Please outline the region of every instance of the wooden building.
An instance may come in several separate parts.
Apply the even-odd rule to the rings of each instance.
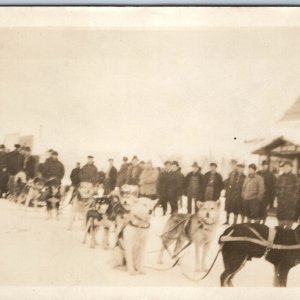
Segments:
[[[272,170],[278,170],[280,162],[287,159],[293,161],[294,168],[294,172],[297,173],[300,167],[300,137],[298,143],[294,138],[283,136],[274,139],[266,142],[260,147],[251,153],[259,155],[259,161],[266,160],[269,162],[270,168]]]

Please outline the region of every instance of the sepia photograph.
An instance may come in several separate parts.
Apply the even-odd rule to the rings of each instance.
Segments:
[[[300,8],[292,7],[0,7],[0,287],[56,287],[141,288],[156,288],[157,292],[174,288],[203,288],[230,287],[247,288],[300,287]]]

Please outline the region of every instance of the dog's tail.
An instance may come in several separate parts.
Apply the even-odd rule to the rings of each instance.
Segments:
[[[204,279],[208,276],[215,264],[219,255],[222,250],[223,246],[223,244],[221,244],[217,253],[209,269],[208,270],[202,277],[198,278],[193,278],[188,275],[182,268],[181,266],[182,272],[182,274],[188,279],[192,281],[200,281]]]

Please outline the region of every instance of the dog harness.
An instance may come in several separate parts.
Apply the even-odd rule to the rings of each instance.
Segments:
[[[184,246],[176,253],[172,255],[169,251],[169,249],[163,244],[164,247],[171,257],[172,259],[175,258],[187,248],[192,244],[194,235],[199,229],[203,229],[205,231],[210,231],[206,225],[214,225],[212,224],[208,224],[204,219],[198,218],[197,217],[198,223],[198,225],[192,233],[190,235],[189,230],[191,225],[191,221],[194,215],[188,215],[188,217],[177,223],[173,228],[168,231],[163,233],[160,237],[164,237],[169,233],[175,229],[180,225],[185,222],[183,229],[185,235],[188,240],[187,244]],[[166,237],[169,239],[173,239],[177,240],[177,238]]]
[[[248,242],[256,244],[267,248],[264,254],[265,256],[270,250],[274,249],[279,250],[296,250],[300,249],[300,244],[290,245],[275,244],[274,241],[276,233],[276,229],[274,228],[269,228],[268,237],[268,239],[263,238],[257,231],[249,226],[245,226],[257,237],[254,237],[256,238],[239,236],[235,237],[231,236],[233,230],[226,236],[221,236],[219,241],[221,242],[219,243],[232,242]]]
[[[124,247],[122,242],[123,236],[123,232],[126,226],[128,225],[142,229],[146,229],[150,228],[150,223],[148,222],[145,224],[139,224],[135,223],[132,219],[124,225],[118,236],[118,238],[115,247],[119,246],[121,250],[124,250]],[[145,221],[138,217],[139,216],[134,215],[134,219],[135,218],[140,221]]]

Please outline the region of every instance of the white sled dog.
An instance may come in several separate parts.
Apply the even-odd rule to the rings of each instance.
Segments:
[[[122,267],[126,267],[130,275],[144,274],[143,268],[142,268],[146,245],[148,232],[149,231],[151,214],[156,202],[144,197],[138,198],[133,201],[128,217],[124,224],[123,228],[118,235],[116,246],[113,250],[113,268]]]
[[[215,232],[219,221],[220,207],[220,201],[209,201],[203,202],[197,201],[198,212],[194,214],[175,214],[170,217],[165,226],[161,235],[162,245],[158,260],[159,265],[163,263],[163,255],[166,250],[170,253],[169,246],[176,241],[173,257],[176,258],[185,245],[195,243],[195,253],[196,257],[195,268],[195,272],[203,272],[207,270],[206,261],[207,254],[211,243],[215,235]],[[202,251],[202,258],[201,255],[201,249]]]

